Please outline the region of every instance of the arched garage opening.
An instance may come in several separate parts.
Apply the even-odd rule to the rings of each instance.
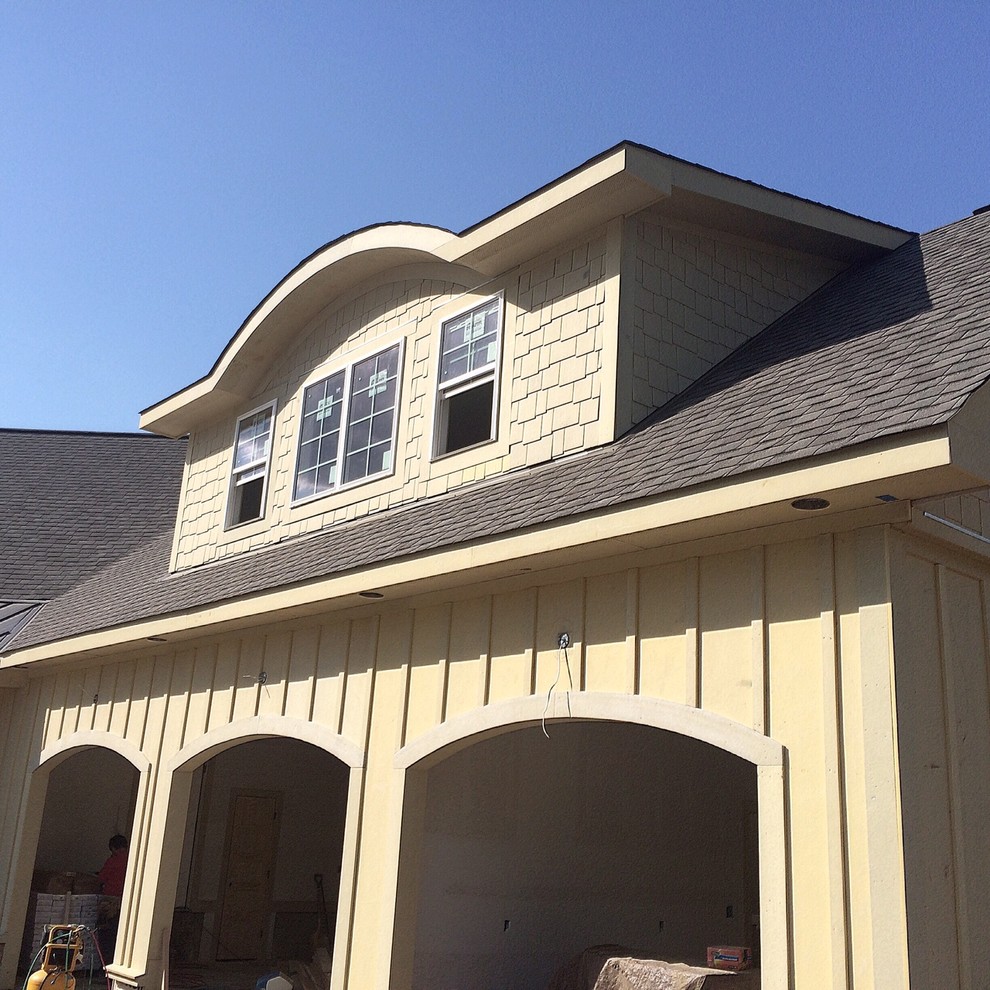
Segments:
[[[621,694],[578,692],[550,711],[547,726],[552,738],[559,725],[581,723],[617,723],[661,731],[660,737],[675,736],[736,757],[754,769],[757,806],[758,864],[759,983],[763,990],[784,990],[790,985],[792,950],[788,910],[789,859],[786,817],[787,791],[786,752],[778,742],[746,726],[704,710],[659,699]],[[396,754],[395,769],[403,771],[403,806],[398,883],[393,932],[391,976],[393,985],[411,986],[419,940],[418,923],[421,883],[430,867],[425,865],[430,770],[466,749],[505,734],[539,726],[544,713],[545,699],[531,696],[484,706],[439,726],[412,741]],[[623,755],[634,763],[641,758],[637,751],[626,751]],[[581,768],[571,767],[570,774],[577,775]]]
[[[32,781],[33,799],[43,800],[18,969],[27,973],[43,941],[45,925],[64,923],[81,924],[91,931],[83,946],[86,970],[101,970],[97,941],[108,963],[115,950],[126,853],[100,876],[110,856],[109,841],[118,834],[131,839],[140,775],[137,765],[118,752],[100,745],[64,745],[44,754]]]
[[[583,950],[602,943],[626,946],[633,955],[677,961],[702,961],[708,944],[752,945],[758,936],[760,902],[756,767],[739,757],[704,742],[647,726],[606,722],[557,722],[549,727],[549,740],[536,725],[478,741],[427,770],[412,986],[546,987],[559,969]]]
[[[169,968],[173,982],[207,980],[206,971],[255,974],[286,966],[289,961],[315,967],[314,978],[330,970],[339,890],[350,768],[339,759],[312,743],[290,738],[259,738],[229,743],[191,769],[190,794],[185,817],[170,818],[169,827],[184,830],[170,934]]]

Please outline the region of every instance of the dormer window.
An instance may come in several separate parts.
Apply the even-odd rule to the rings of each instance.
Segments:
[[[293,498],[298,501],[390,473],[393,468],[399,385],[401,345],[396,344],[314,383],[304,389],[300,440],[295,475]]]
[[[235,433],[234,454],[226,524],[227,528],[263,518],[265,509],[265,499],[273,420],[275,405],[273,404],[253,411],[238,419]]]
[[[497,296],[443,323],[441,333],[435,441],[436,456],[453,453],[494,439],[496,432],[498,366],[500,349],[503,299]]]

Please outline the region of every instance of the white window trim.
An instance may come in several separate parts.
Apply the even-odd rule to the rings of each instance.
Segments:
[[[324,367],[305,381],[299,395],[299,428],[295,446],[295,454],[291,479],[292,492],[291,507],[303,506],[315,501],[395,475],[397,458],[399,419],[403,391],[405,336],[383,345],[377,340],[374,347],[364,348],[356,355],[350,355],[346,363],[338,363],[331,367]],[[350,388],[354,366],[388,351],[398,347],[396,382],[396,397],[392,423],[392,449],[391,464],[389,468],[345,483],[341,481],[350,407]],[[338,479],[331,488],[299,498],[294,497],[302,448],[302,431],[304,398],[307,389],[330,378],[342,370],[345,374],[341,414],[340,438],[338,442]]]
[[[453,457],[497,441],[499,432],[500,387],[505,337],[506,307],[504,289],[463,306],[450,313],[443,315],[439,322],[438,347],[434,401],[433,432],[431,447],[431,463]],[[468,313],[486,306],[494,300],[498,300],[499,312],[498,336],[495,357],[491,368],[467,372],[445,383],[440,382],[443,354],[443,327]],[[487,381],[490,375],[493,385],[490,437],[453,451],[440,451],[440,444],[445,425],[444,399],[460,394]]]
[[[235,423],[228,476],[227,492],[224,509],[224,530],[232,530],[258,522],[265,518],[267,507],[267,493],[275,434],[277,401],[273,400],[249,411],[240,416]],[[268,445],[265,457],[239,469],[235,469],[238,436],[243,422],[264,411],[270,411],[270,427]],[[262,472],[261,512],[258,516],[239,522],[232,522],[231,515],[235,503],[234,496],[238,485],[237,476],[245,473],[258,464],[263,465]]]

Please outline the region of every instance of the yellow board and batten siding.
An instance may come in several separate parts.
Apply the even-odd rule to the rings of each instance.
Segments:
[[[985,936],[985,919],[990,908],[990,845],[986,825],[990,817],[990,785],[986,776],[990,761],[990,572],[984,562],[929,539],[899,533],[892,545],[891,577],[895,600],[893,630],[897,659],[897,704],[904,821],[913,825],[905,831],[904,859],[912,977],[918,986],[990,986],[990,946]]]
[[[788,804],[785,817],[791,868],[789,904],[794,986],[906,986],[900,845],[874,845],[898,828],[892,707],[878,703],[891,688],[889,608],[884,597],[887,530],[873,529],[598,573],[520,587],[452,600],[386,604],[349,618],[290,623],[36,678],[19,693],[36,714],[8,729],[3,765],[10,794],[17,795],[39,752],[83,728],[120,735],[147,756],[152,765],[147,791],[140,796],[134,835],[148,885],[154,883],[155,846],[167,832],[182,837],[183,821],[165,821],[166,763],[198,736],[233,722],[271,714],[324,726],[364,753],[360,814],[348,819],[358,879],[343,877],[341,909],[349,919],[347,973],[336,973],[337,986],[385,987],[392,948],[391,920],[396,897],[403,793],[395,753],[441,724],[494,703],[556,691],[554,717],[565,715],[564,693],[592,692],[637,694],[704,709],[772,736],[787,748]],[[134,906],[125,959],[137,969],[161,957],[160,945],[142,945],[140,933],[151,929],[144,909]],[[17,811],[6,808],[2,850],[9,858]],[[957,787],[961,814],[973,816],[975,806]],[[558,646],[562,631],[570,637],[566,651]]]

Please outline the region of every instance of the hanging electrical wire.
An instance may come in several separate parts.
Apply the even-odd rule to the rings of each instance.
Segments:
[[[569,687],[565,694],[565,699],[567,707],[567,717],[571,716],[570,700],[569,693],[574,688],[567,650],[570,643],[570,638],[568,632],[562,632],[558,638],[557,663],[556,676],[547,693],[547,698],[541,721],[541,727],[544,735],[548,740],[550,737],[546,727],[546,720],[550,707],[552,697],[561,677],[562,667],[566,667]]]

